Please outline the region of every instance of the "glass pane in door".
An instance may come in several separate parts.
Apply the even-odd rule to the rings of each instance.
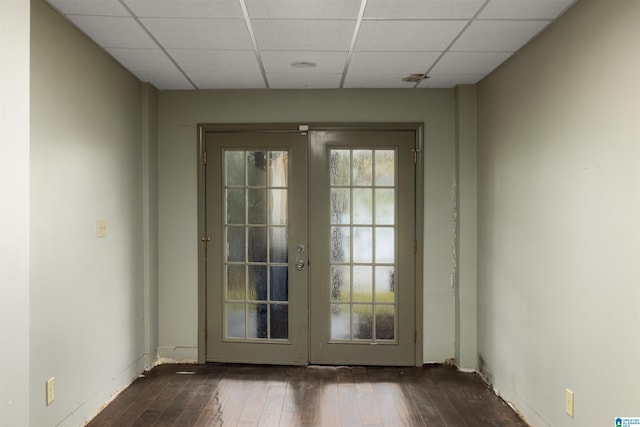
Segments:
[[[288,240],[288,151],[259,151],[225,150],[223,159],[224,175],[224,208],[226,248],[224,267],[226,271],[224,300],[225,340],[252,341],[289,340]]]
[[[330,288],[330,298],[331,340],[335,342],[362,342],[395,343],[397,326],[397,299],[394,274],[397,269],[397,185],[396,151],[388,149],[329,149],[330,201],[330,276],[327,281]]]

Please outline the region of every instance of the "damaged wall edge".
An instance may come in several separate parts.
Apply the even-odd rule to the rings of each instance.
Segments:
[[[198,347],[163,346],[158,346],[157,357],[156,364],[183,363],[198,363]]]
[[[103,386],[87,400],[79,404],[77,408],[58,424],[58,426],[78,426],[85,425],[134,382],[144,370],[145,357],[142,356],[127,367]]]

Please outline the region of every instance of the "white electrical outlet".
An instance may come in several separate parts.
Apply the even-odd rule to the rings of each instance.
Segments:
[[[571,389],[566,389],[565,392],[565,408],[566,414],[572,418],[574,417],[574,393]]]
[[[102,219],[98,219],[97,221],[96,219],[96,237],[99,238],[103,238],[107,236],[107,224],[106,220]]]
[[[54,400],[54,377],[53,377],[46,381],[46,398],[47,406],[51,405]]]

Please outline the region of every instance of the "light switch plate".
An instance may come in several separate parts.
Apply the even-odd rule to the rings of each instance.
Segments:
[[[46,381],[46,398],[47,406],[51,405],[54,400],[54,377],[53,377]]]
[[[566,389],[565,392],[565,408],[566,414],[572,418],[574,417],[574,393],[571,389]]]
[[[106,220],[102,219],[98,219],[97,221],[96,219],[96,237],[98,238],[102,238],[107,237],[107,224]]]

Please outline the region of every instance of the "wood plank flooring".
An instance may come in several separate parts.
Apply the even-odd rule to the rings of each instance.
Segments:
[[[455,367],[436,365],[412,368],[366,367],[307,367],[232,365],[222,364],[188,365],[159,365],[135,381],[89,423],[88,427],[165,426],[405,426],[459,427],[466,426],[491,427],[527,427],[526,423],[476,375],[458,372]]]

